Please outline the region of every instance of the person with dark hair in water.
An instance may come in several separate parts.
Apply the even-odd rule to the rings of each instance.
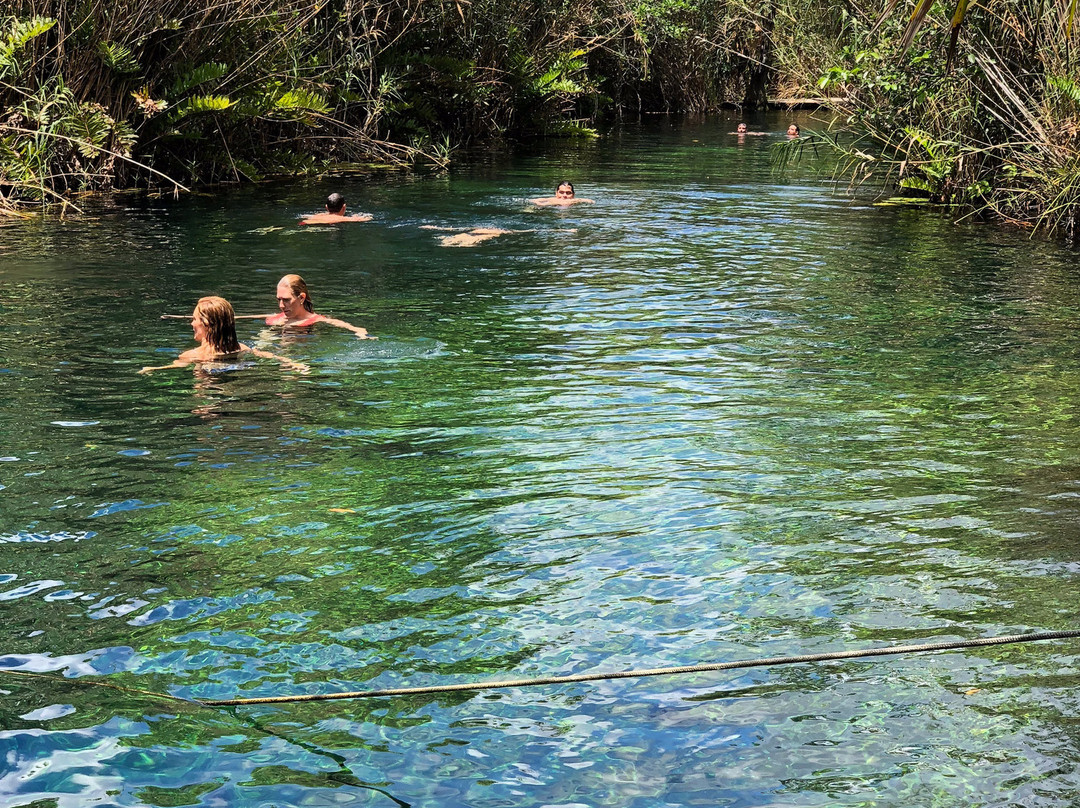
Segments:
[[[758,131],[748,131],[748,125],[744,122],[739,122],[735,132],[731,132],[728,134],[745,135],[763,135],[767,133]]]
[[[340,193],[333,193],[328,196],[326,203],[326,212],[313,215],[305,218],[300,223],[304,225],[321,224],[334,224],[344,222],[366,222],[372,219],[371,215],[364,213],[350,216],[346,214],[346,200]]]
[[[167,365],[143,367],[139,372],[144,374],[156,370],[186,366],[190,364],[232,360],[250,355],[279,361],[286,367],[305,373],[309,370],[306,365],[271,353],[250,347],[238,341],[235,328],[235,315],[231,304],[222,298],[214,296],[200,298],[194,310],[191,321],[194,338],[200,343],[199,347],[181,353],[173,363]]]
[[[576,197],[573,185],[567,181],[563,181],[557,186],[554,197],[537,198],[530,200],[533,204],[541,206],[559,206],[564,207],[579,203],[593,203],[595,200]]]
[[[800,129],[798,125],[793,123],[787,128],[787,136],[790,138],[796,138],[800,137]]]

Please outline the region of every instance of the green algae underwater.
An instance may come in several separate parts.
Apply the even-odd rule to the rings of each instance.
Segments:
[[[737,140],[733,120],[652,121],[586,144],[553,144],[475,161],[444,174],[265,185],[166,202],[118,201],[81,217],[5,223],[0,232],[0,590],[4,619],[0,669],[49,677],[0,676],[0,801],[9,806],[633,806],[1073,805],[1079,798],[1075,641],[897,658],[517,690],[212,710],[87,685],[91,680],[197,699],[327,692],[678,665],[1075,627],[1080,507],[1076,253],[1018,233],[873,203],[831,182],[825,165],[774,174],[769,159],[788,117],[751,122],[775,135]],[[250,320],[238,323],[241,340],[310,364],[308,376],[263,361],[214,373],[183,369],[136,375],[192,346],[188,323],[157,319],[219,293],[243,313],[273,312],[276,279],[294,271],[307,279],[317,310],[369,328],[379,341],[359,341],[336,329],[284,336]],[[375,221],[343,228],[298,227],[332,189]],[[470,248],[445,248],[424,225],[519,229]],[[558,211],[527,205],[566,178],[595,203]]]

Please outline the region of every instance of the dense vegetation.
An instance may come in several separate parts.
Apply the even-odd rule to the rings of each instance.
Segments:
[[[333,163],[446,163],[457,146],[477,140],[545,134],[589,136],[602,118],[646,111],[708,112],[728,103],[759,107],[768,95],[829,95],[842,127],[864,139],[841,147],[854,178],[874,178],[936,201],[955,202],[1030,226],[1044,226],[1075,235],[1080,193],[1080,101],[1074,0],[1011,0],[982,7],[963,0],[951,3],[781,0],[376,0],[15,0],[10,16],[0,19],[0,208],[71,198],[79,191],[138,186],[174,187],[320,170]]]
[[[825,57],[805,66],[798,81],[816,81],[842,115],[841,126],[862,136],[854,145],[832,142],[848,157],[847,166],[854,179],[871,178],[932,201],[958,204],[962,214],[986,213],[1021,226],[1051,230],[1075,239],[1080,198],[1080,71],[1075,0],[1017,0],[981,5],[959,0],[945,4],[922,0],[899,7],[909,13],[891,13],[899,5],[892,0],[887,8],[849,4],[843,12],[843,30]]]
[[[446,162],[453,148],[474,139],[541,133],[588,135],[600,115],[622,109],[705,110],[738,96],[753,84],[762,94],[764,67],[737,50],[755,37],[758,50],[767,45],[767,24],[761,15],[719,0],[539,0],[527,3],[475,0],[15,0],[13,14],[0,22],[0,193],[6,203],[70,199],[73,192],[139,185],[171,187],[317,170],[329,163],[423,161]]]

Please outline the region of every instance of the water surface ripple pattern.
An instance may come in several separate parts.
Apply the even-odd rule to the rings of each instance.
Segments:
[[[1050,243],[849,196],[821,162],[775,174],[769,154],[780,135],[736,141],[731,120],[633,126],[592,144],[560,144],[474,161],[445,174],[266,186],[177,201],[117,203],[82,217],[4,223],[0,230],[0,598],[4,606],[0,669],[53,674],[49,681],[1,675],[0,803],[16,806],[376,806],[503,807],[1074,805],[1080,798],[1074,642],[992,648],[938,655],[481,693],[222,710],[196,709],[84,685],[89,679],[195,698],[278,695],[667,666],[1075,627],[1080,490],[1075,255]],[[247,320],[240,339],[311,364],[306,377],[262,361],[246,368],[135,374],[191,346],[189,324],[157,315],[188,312],[200,295],[223,294],[242,312],[273,311],[275,280],[292,271],[306,277],[319,310],[368,327],[378,342],[333,330],[286,336]],[[296,226],[333,189],[375,221],[336,229]],[[471,248],[445,248],[425,225],[516,229]],[[598,204],[559,211],[526,205],[567,177]],[[759,122],[782,133],[786,118]]]

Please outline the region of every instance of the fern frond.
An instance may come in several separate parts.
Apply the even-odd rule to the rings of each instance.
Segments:
[[[90,105],[80,105],[58,120],[55,130],[59,133],[72,138],[77,149],[83,156],[89,159],[97,157],[106,144],[114,122],[101,108]]]
[[[289,91],[276,98],[273,103],[271,114],[288,116],[293,114],[314,113],[327,114],[331,108],[325,99],[315,92],[302,88],[298,88]]]
[[[130,48],[122,44],[103,41],[98,43],[97,54],[104,64],[115,72],[122,74],[138,73],[142,69]]]
[[[1059,76],[1048,76],[1047,81],[1049,86],[1055,89],[1063,96],[1075,104],[1080,105],[1080,85],[1067,77]]]
[[[9,20],[8,30],[0,34],[0,75],[3,75],[6,70],[14,66],[14,58],[16,53],[23,48],[33,39],[47,32],[57,24],[55,19],[41,16],[37,16],[26,20]]]
[[[191,69],[181,76],[177,78],[169,94],[174,98],[181,95],[198,86],[207,82],[219,79],[227,75],[230,69],[228,65],[223,63],[208,62]]]
[[[186,99],[175,107],[170,115],[170,119],[175,122],[194,114],[202,114],[223,112],[234,106],[235,102],[227,96],[219,95],[207,95],[203,96],[194,96]]]

